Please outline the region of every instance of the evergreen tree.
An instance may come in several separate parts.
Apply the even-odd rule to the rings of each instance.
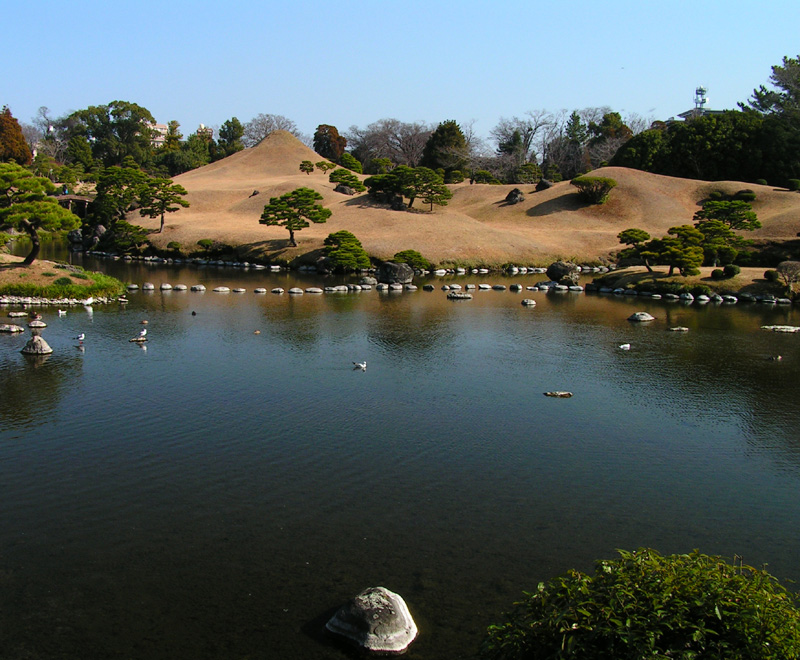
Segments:
[[[309,222],[324,223],[333,214],[330,210],[316,203],[318,201],[323,199],[322,195],[311,189],[302,187],[278,197],[273,197],[265,207],[259,222],[264,225],[285,227],[289,232],[290,236],[289,240],[290,246],[297,247],[294,233],[309,226]]]
[[[190,203],[182,198],[188,193],[181,185],[174,184],[171,179],[163,178],[150,178],[143,183],[139,191],[140,215],[152,218],[160,217],[160,223],[159,234],[163,231],[166,213],[176,212],[180,207],[188,208]]]
[[[440,123],[427,140],[420,163],[424,167],[434,170],[441,168],[446,171],[467,169],[469,165],[468,150],[465,136],[457,122],[453,120],[448,120]]]
[[[39,230],[53,231],[74,229],[80,225],[79,218],[59,204],[52,195],[56,188],[48,178],[38,177],[20,165],[12,163],[0,163],[0,229],[9,228],[25,231],[31,239],[32,245],[31,251],[22,263],[29,266],[38,256],[40,249]]]
[[[324,240],[325,254],[331,267],[336,271],[347,272],[366,269],[371,266],[370,260],[360,241],[350,231],[342,230],[331,234]]]

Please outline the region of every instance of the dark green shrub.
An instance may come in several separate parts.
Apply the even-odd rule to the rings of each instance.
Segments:
[[[788,184],[787,186],[790,191],[800,191],[800,179],[790,179],[788,180]]]
[[[354,172],[361,174],[363,173],[362,163],[356,159],[353,155],[348,152],[342,154],[339,162],[343,167],[348,169]]]
[[[728,264],[723,267],[723,271],[726,278],[730,278],[734,277],[740,273],[742,269],[738,266],[733,264]]]
[[[764,279],[770,282],[777,282],[779,279],[779,273],[775,270],[771,270],[764,271]]]
[[[478,170],[473,173],[472,179],[475,183],[482,184],[488,184],[497,185],[501,183],[492,173],[487,170]]]
[[[603,177],[597,177],[581,176],[572,179],[570,183],[578,188],[580,198],[591,204],[602,204],[607,200],[611,190],[618,184],[614,179]]]
[[[446,173],[444,180],[445,183],[450,184],[455,184],[463,182],[465,178],[465,176],[463,172],[459,170],[453,170]]]
[[[341,272],[347,272],[369,268],[371,264],[369,257],[358,239],[350,231],[342,230],[331,234],[324,240],[325,254],[332,269]]]
[[[723,191],[715,190],[710,192],[708,196],[708,200],[714,201],[718,201],[723,200],[727,197]]]
[[[406,263],[413,268],[421,270],[431,270],[433,266],[430,261],[424,258],[418,251],[412,250],[405,250],[397,253],[393,256],[393,261],[397,263]]]
[[[357,176],[347,169],[340,168],[333,171],[329,176],[329,181],[332,183],[340,183],[347,186],[359,192],[363,192],[367,189],[366,187]]]
[[[593,576],[573,570],[538,587],[515,605],[504,623],[490,626],[481,649],[483,660],[628,660],[649,658],[774,660],[800,657],[800,611],[795,597],[766,571],[741,564],[731,565],[719,557],[698,553],[664,556],[651,549],[643,548],[633,552],[619,551],[620,559],[597,561]]]
[[[57,275],[56,273],[51,271],[46,271],[48,272],[43,272],[42,275],[48,277],[54,277]]]
[[[709,286],[700,284],[690,287],[688,291],[695,297],[702,295],[709,295],[713,292]]]
[[[732,199],[735,200],[750,202],[755,201],[756,195],[754,191],[750,189],[744,189],[737,192],[733,195]]]
[[[768,185],[768,184],[767,180],[763,179],[758,179],[753,183],[756,183],[758,185],[764,185],[764,186]]]
[[[723,270],[718,268],[712,271],[711,274],[712,279],[716,280],[720,280],[725,279],[725,275]]]
[[[171,241],[166,245],[167,249],[175,251],[180,251],[181,247],[180,243],[176,241]]]
[[[88,280],[89,278],[87,274],[81,271],[74,271],[72,277],[83,280]]]
[[[197,245],[208,252],[212,247],[215,242],[211,239],[205,238],[207,239],[201,239],[197,241]]]
[[[74,284],[73,280],[71,278],[67,277],[61,277],[55,280],[54,280],[53,284],[59,286],[68,286]]]

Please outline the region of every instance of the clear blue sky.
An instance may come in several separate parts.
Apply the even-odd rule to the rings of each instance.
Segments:
[[[120,2],[85,0],[69,2],[17,2],[5,12],[4,48],[8,62],[0,88],[0,99],[21,122],[30,122],[40,106],[48,106],[54,116],[120,99],[145,106],[161,124],[176,118],[186,136],[203,123],[213,127],[234,116],[244,123],[259,113],[286,115],[307,135],[320,123],[333,124],[341,131],[391,116],[403,121],[473,121],[476,132],[485,137],[501,117],[522,116],[528,109],[567,110],[601,106],[663,120],[692,107],[695,87],[707,86],[711,109],[727,109],[748,98],[756,86],[767,83],[773,65],[800,54],[800,2],[796,0],[735,1],[731,0],[574,0],[570,2],[447,0],[296,0],[292,2],[175,0]]]

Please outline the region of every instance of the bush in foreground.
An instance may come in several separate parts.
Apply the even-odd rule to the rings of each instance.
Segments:
[[[796,598],[765,571],[744,565],[732,565],[719,558],[698,553],[662,556],[649,548],[631,552],[619,551],[620,559],[597,561],[594,576],[572,571],[545,584],[516,604],[506,623],[490,626],[480,654],[486,660],[626,659],[661,658],[701,659],[740,658],[767,660],[800,657],[800,613]]]

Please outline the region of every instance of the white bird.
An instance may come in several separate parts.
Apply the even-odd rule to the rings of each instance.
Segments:
[[[143,338],[146,336],[147,332],[147,328],[142,328],[140,331],[139,336]]]
[[[627,343],[619,345],[619,349],[624,350],[630,350],[631,346],[631,344],[630,343]]]
[[[66,310],[63,310],[59,309],[58,312],[58,316],[66,316],[67,313]]]
[[[85,333],[81,333],[74,339],[77,339],[82,344],[85,337]]]
[[[354,371],[356,369],[361,369],[362,371],[366,371],[367,365],[366,361],[362,361],[364,362],[353,362],[354,367]]]

